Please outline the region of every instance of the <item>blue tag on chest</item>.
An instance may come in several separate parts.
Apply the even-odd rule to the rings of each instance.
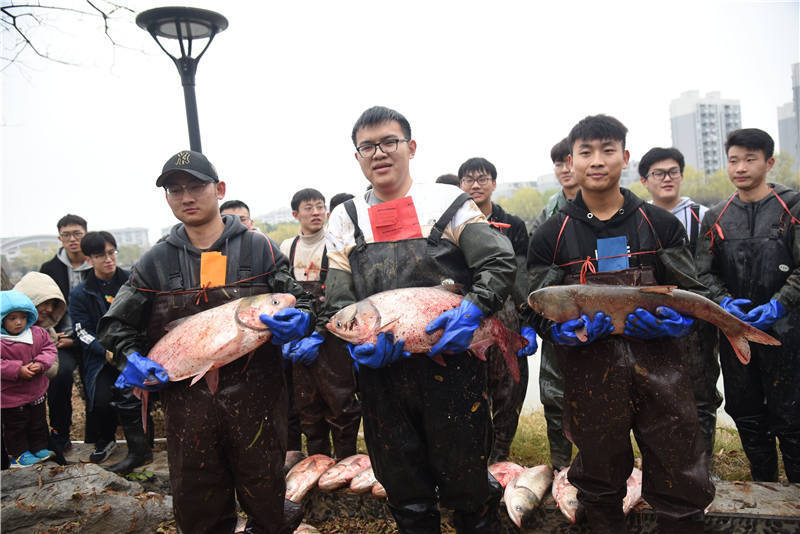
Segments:
[[[597,247],[598,271],[602,272],[628,269],[629,265],[627,236],[620,236],[618,237],[597,239]]]

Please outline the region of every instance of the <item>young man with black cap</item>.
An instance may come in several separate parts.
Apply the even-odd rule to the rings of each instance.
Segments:
[[[703,532],[703,509],[713,500],[714,488],[709,478],[686,359],[686,345],[681,338],[689,332],[692,320],[663,305],[653,314],[641,308],[630,311],[623,332],[615,332],[609,316],[602,312],[557,323],[531,312],[530,319],[542,337],[552,339],[564,378],[564,431],[579,450],[569,469],[568,479],[579,491],[578,496],[593,530],[606,533],[627,533],[622,503],[634,461],[630,435],[632,429],[643,454],[643,497],[656,511],[660,534],[690,534]],[[532,234],[527,263],[532,291],[554,285],[584,283],[631,286],[672,285],[700,292],[707,290],[696,279],[695,267],[686,242],[686,233],[679,221],[666,211],[646,203],[618,184],[630,157],[625,147],[626,128],[614,117],[599,115],[584,118],[569,132],[570,162],[581,188],[572,202],[568,202]]]
[[[98,340],[114,353],[114,362],[121,372],[117,385],[159,389],[167,423],[168,455],[176,521],[183,532],[231,532],[236,524],[236,499],[249,517],[246,532],[291,533],[303,514],[284,517],[285,478],[282,471],[286,449],[287,396],[278,345],[308,335],[313,316],[312,299],[289,275],[286,258],[269,238],[246,229],[237,216],[220,215],[218,201],[224,197],[226,187],[205,155],[185,150],[169,158],[155,184],[164,188],[167,203],[180,223],[173,227],[168,237],[143,255],[98,326]],[[261,317],[272,333],[271,343],[260,346],[251,359],[242,358],[209,373],[218,373],[218,389],[214,395],[202,381],[191,388],[188,380],[168,383],[167,371],[144,355],[165,333],[166,324],[241,297],[272,292],[291,293],[297,298],[297,307],[282,310],[273,317]]]
[[[735,423],[755,481],[778,482],[778,459],[776,439],[782,453],[785,470],[789,482],[800,484],[800,193],[780,184],[767,182],[767,174],[774,164],[774,141],[765,131],[753,128],[731,131],[726,143],[728,177],[737,190],[730,198],[710,208],[702,223],[700,239],[695,256],[701,281],[710,288],[712,298],[733,315],[778,339],[782,343],[779,347],[751,343],[751,361],[745,366],[738,360],[728,340],[723,337],[720,342],[720,356],[725,392],[725,409]]]

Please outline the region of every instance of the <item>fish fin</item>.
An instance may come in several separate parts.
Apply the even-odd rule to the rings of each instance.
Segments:
[[[730,336],[726,334],[726,336],[738,358],[743,365],[747,365],[750,360],[750,347],[748,342],[744,336],[737,336],[739,337]]]
[[[196,383],[201,379],[202,379],[205,374],[211,370],[214,364],[214,362],[210,362],[207,366],[197,373],[194,376],[190,384],[190,386],[192,386]]]
[[[758,343],[768,345],[779,346],[783,344],[780,341],[763,331],[748,324],[743,334],[745,339]]]
[[[671,295],[673,290],[677,289],[677,286],[673,285],[665,285],[661,286],[652,286],[640,287],[638,291],[645,293],[655,293],[662,294]]]
[[[431,357],[431,359],[435,362],[443,367],[446,367],[446,364],[442,354],[437,354]]]
[[[491,327],[493,331],[499,330],[499,334],[494,338],[488,338],[471,344],[469,348],[480,360],[486,361],[485,351],[494,344],[498,346],[515,383],[519,383],[520,379],[520,374],[517,354],[520,349],[527,345],[527,340],[517,333],[509,330],[495,317],[488,319],[493,323]]]
[[[574,331],[575,335],[579,341],[583,342],[582,343],[587,341],[588,337],[588,333],[586,328],[584,324],[580,327],[575,329]]]
[[[486,362],[486,356],[485,354],[489,347],[495,344],[494,340],[490,338],[485,339],[471,343],[468,349],[479,359]]]
[[[376,330],[376,334],[381,332],[385,332],[389,331],[389,327],[395,323],[399,321],[399,318],[395,318],[391,320],[390,320],[381,326]]]
[[[134,394],[137,398],[141,399],[141,407],[142,425],[145,435],[147,435],[147,415],[148,409],[149,391],[138,388],[134,388]]]
[[[247,362],[246,360],[245,364],[241,372],[241,375],[245,373],[253,357],[255,352],[255,349],[248,354]]]
[[[168,323],[163,327],[165,331],[169,331],[175,329],[191,317],[191,315],[189,316],[183,317],[175,320]]]
[[[205,379],[211,393],[213,395],[217,392],[218,388],[219,380],[219,372],[218,368],[207,371],[205,375]]]

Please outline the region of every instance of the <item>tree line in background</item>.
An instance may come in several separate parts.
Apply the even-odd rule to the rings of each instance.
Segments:
[[[709,175],[705,175],[702,171],[686,166],[684,173],[684,178],[680,195],[690,197],[696,202],[710,207],[719,202],[725,200],[733,193],[734,189],[728,178],[727,169],[721,169]],[[506,211],[523,219],[529,229],[533,221],[541,212],[551,195],[557,192],[557,188],[543,193],[531,187],[524,187],[515,190],[512,196],[497,200]],[[58,245],[54,243],[51,248],[40,250],[32,247],[23,249],[19,255],[11,260],[2,254],[2,269],[14,284],[26,273],[34,270],[38,271],[41,265],[52,258],[58,249]],[[785,153],[780,153],[775,156],[775,163],[768,175],[768,182],[783,184],[795,190],[800,190],[800,171],[793,172],[794,158]],[[256,226],[278,244],[298,234],[299,224],[295,222],[287,222],[272,224],[255,221]],[[137,245],[124,245],[119,247],[118,266],[128,270],[147,249]],[[650,200],[650,195],[639,181],[628,186],[636,195],[646,200]]]

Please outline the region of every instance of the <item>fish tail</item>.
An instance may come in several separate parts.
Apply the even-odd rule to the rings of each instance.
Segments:
[[[748,324],[743,334],[743,335],[747,340],[762,344],[776,346],[781,345],[781,342],[768,334]]]
[[[725,333],[726,336],[742,365],[747,365],[750,360],[750,347],[748,342],[744,335],[734,336]]]

